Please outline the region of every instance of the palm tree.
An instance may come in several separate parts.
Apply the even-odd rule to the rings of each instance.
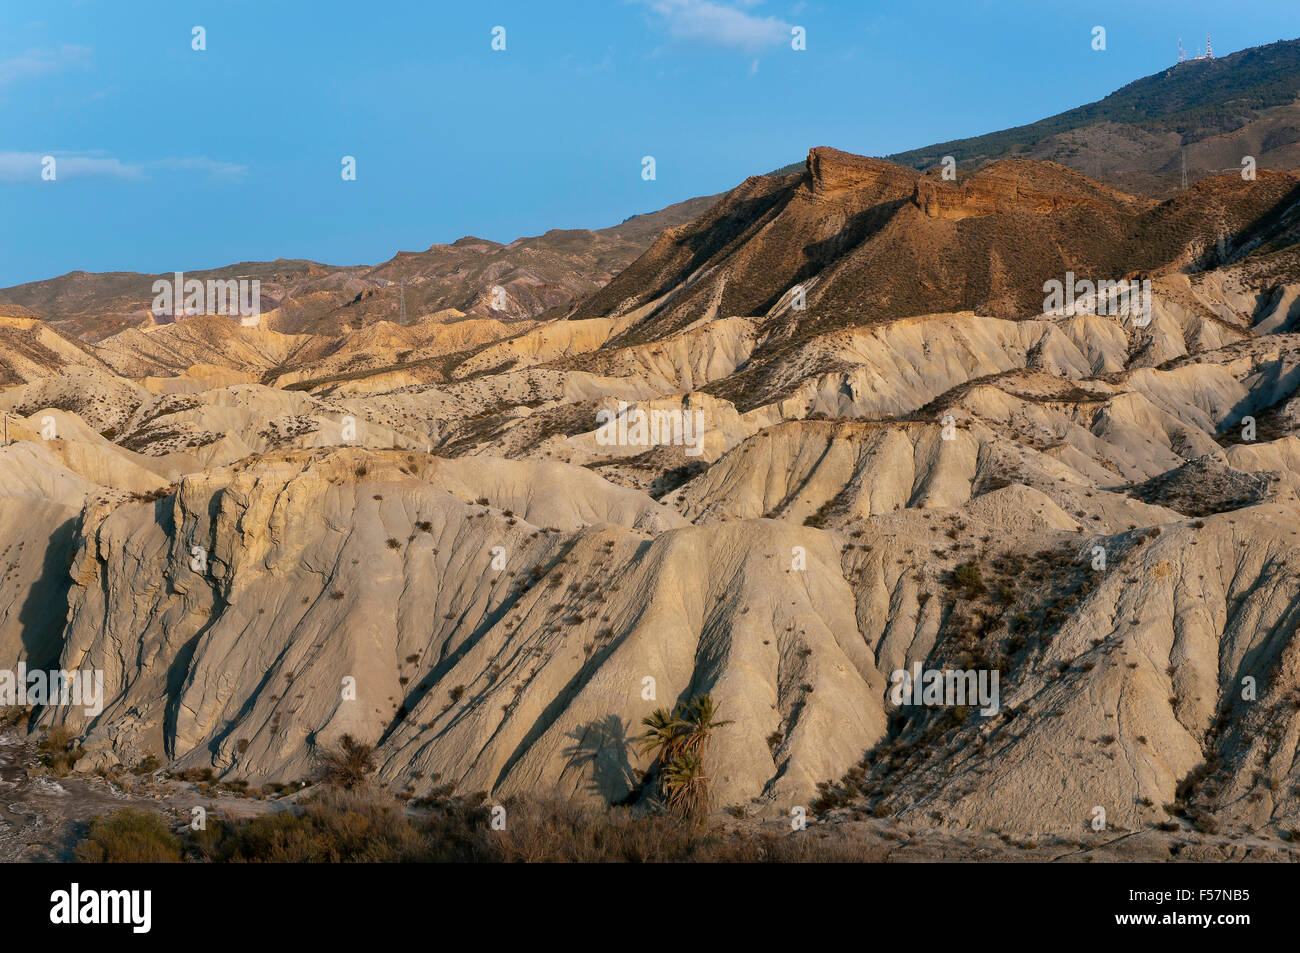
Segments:
[[[679,703],[670,714],[665,708],[657,709],[641,721],[646,730],[639,738],[641,756],[653,752],[655,756],[652,768],[657,769],[661,788],[670,806],[686,816],[701,816],[708,811],[708,779],[705,773],[704,756],[712,731],[732,722],[716,720],[716,709],[709,695],[703,694],[687,702]]]
[[[697,751],[684,750],[666,767],[663,778],[663,788],[668,797],[669,805],[688,817],[701,817],[707,812],[708,800],[708,783],[702,758]]]
[[[641,757],[654,751],[654,766],[661,769],[676,757],[686,737],[687,726],[678,716],[679,709],[670,715],[666,709],[660,708],[643,718],[641,723],[647,730],[637,738]]]
[[[728,721],[716,721],[716,709],[710,695],[704,693],[682,708],[679,716],[686,728],[686,736],[683,742],[683,748],[702,757],[714,730],[732,723]]]

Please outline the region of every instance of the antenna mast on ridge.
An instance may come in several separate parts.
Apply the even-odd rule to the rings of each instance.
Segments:
[[[1211,33],[1207,32],[1207,36],[1205,56],[1206,59],[1213,59],[1214,57],[1212,51],[1211,43],[1210,38],[1210,34]]]
[[[1183,44],[1181,36],[1178,42],[1178,62],[1181,63],[1186,61],[1187,57]]]

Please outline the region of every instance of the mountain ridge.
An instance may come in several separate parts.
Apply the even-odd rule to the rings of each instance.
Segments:
[[[690,219],[717,198],[705,195],[631,217],[616,225],[598,229],[556,229],[502,243],[467,235],[450,243],[436,243],[422,251],[403,251],[376,265],[333,266],[303,259],[245,262],[184,273],[202,281],[244,277],[259,279],[267,326],[288,333],[363,327],[379,320],[399,319],[401,282],[404,277],[408,321],[418,321],[420,316],[453,308],[478,317],[512,320],[532,317],[595,288],[637,255],[660,229]],[[0,289],[0,305],[20,306],[39,315],[57,328],[94,343],[127,328],[149,326],[154,280],[172,281],[173,273],[91,272],[75,270],[60,276]],[[505,290],[501,309],[492,288],[498,286]]]
[[[958,169],[971,170],[995,159],[1018,156],[1059,162],[1124,190],[1164,198],[1180,189],[1182,147],[1187,146],[1188,178],[1193,182],[1241,165],[1242,156],[1254,155],[1259,168],[1293,168],[1300,164],[1300,38],[1245,49],[1211,60],[1188,60],[1135,80],[1101,99],[1027,124],[965,138],[940,142],[883,157],[889,161],[923,170],[952,155]],[[793,163],[774,172],[782,175],[800,169]]]

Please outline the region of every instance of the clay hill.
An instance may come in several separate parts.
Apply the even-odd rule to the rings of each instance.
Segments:
[[[651,765],[634,740],[651,710],[708,691],[729,724],[715,733],[708,764],[715,809],[775,820],[804,805],[820,825],[887,824],[948,838],[957,857],[966,832],[1099,849],[1119,840],[1142,857],[1289,858],[1300,821],[1300,245],[1300,172],[1214,176],[1165,201],[1125,193],[1053,162],[1001,159],[950,182],[908,167],[815,147],[800,172],[748,179],[692,220],[672,224],[601,288],[596,278],[566,306],[508,316],[445,308],[408,323],[336,320],[346,306],[285,326],[246,328],[224,318],[198,318],[76,342],[23,313],[9,315],[0,353],[11,374],[0,398],[14,440],[0,452],[0,666],[92,667],[105,672],[104,711],[37,710],[32,738],[63,725],[83,753],[75,772],[211,773],[219,784],[276,798],[346,733],[375,747],[382,782],[412,798],[443,788],[643,804]],[[969,705],[903,706],[890,694],[892,673],[914,667],[999,673],[1001,702],[990,716]],[[1046,310],[1042,283],[1070,272],[1095,280],[1150,279],[1150,319]],[[698,419],[698,442],[611,443],[600,436],[601,412]]]

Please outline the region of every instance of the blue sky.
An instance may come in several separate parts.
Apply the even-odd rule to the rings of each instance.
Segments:
[[[1074,2],[1070,0],[898,3],[845,0],[563,0],[516,2],[288,2],[284,0],[50,0],[0,6],[0,287],[82,269],[164,272],[283,257],[359,265],[470,234],[502,241],[556,227],[602,227],[692,196],[727,190],[745,178],[800,159],[813,144],[877,155],[1021,124],[1094,100],[1174,61],[1179,36],[1194,54],[1210,30],[1217,54],[1300,35],[1300,3],[1287,2]],[[806,29],[807,50],[791,50],[791,26]],[[41,156],[55,156],[56,180],[41,180]],[[344,154],[357,159],[356,181],[339,176]],[[1090,48],[1096,25],[1108,30],[1105,52]],[[656,180],[641,178],[644,155],[656,157]],[[505,26],[506,50],[491,49],[494,26]],[[191,49],[194,26],[206,31],[206,51]]]

